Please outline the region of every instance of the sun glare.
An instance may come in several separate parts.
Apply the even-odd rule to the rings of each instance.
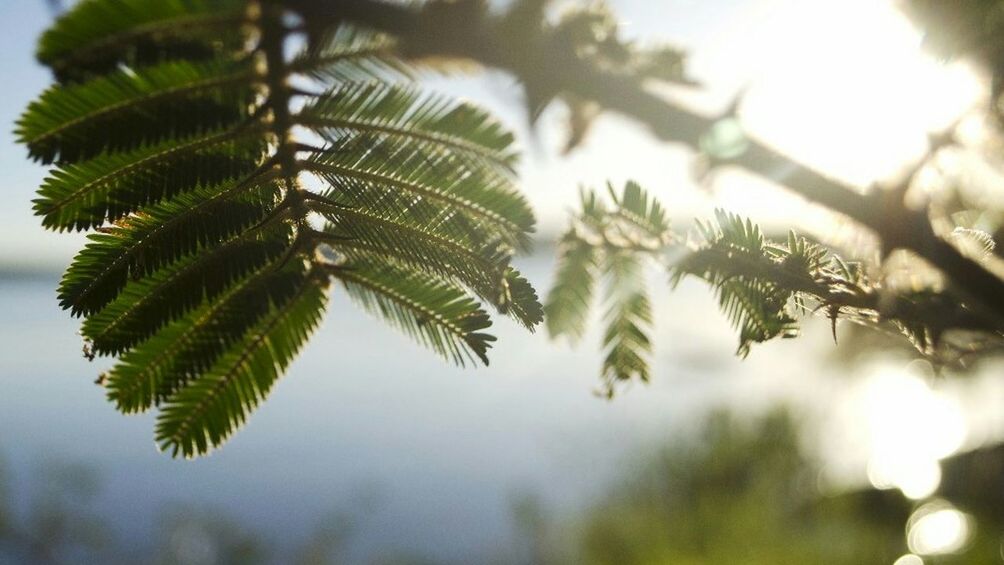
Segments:
[[[921,378],[910,371],[890,366],[884,366],[876,370],[859,392],[855,418],[867,436],[868,454],[868,477],[875,488],[899,488],[906,497],[919,500],[930,496],[940,484],[941,476],[939,461],[957,451],[965,441],[967,429],[961,409],[956,402],[932,388]]]
[[[744,49],[749,83],[741,110],[744,123],[754,134],[800,160],[861,187],[895,175],[927,150],[927,134],[944,130],[980,101],[984,87],[979,79],[967,66],[940,63],[922,50],[922,35],[889,0],[846,0],[839,2],[816,0],[765,0],[755,39]]]
[[[936,501],[925,505],[920,508],[910,517],[907,527],[907,539],[910,550],[917,554],[924,555],[937,555],[954,553],[964,548],[971,535],[972,525],[971,518],[943,501]]]

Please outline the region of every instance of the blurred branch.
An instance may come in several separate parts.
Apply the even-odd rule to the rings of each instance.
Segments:
[[[419,8],[376,0],[296,0],[295,4],[306,20],[348,20],[394,35],[401,40],[404,53],[412,57],[433,56],[462,58],[511,72],[525,84],[529,95],[547,100],[565,92],[593,101],[605,108],[641,122],[659,139],[682,143],[699,150],[701,140],[720,118],[702,115],[646,90],[642,76],[632,79],[594,65],[580,57],[574,45],[558,30],[543,23],[543,0],[525,0],[503,15],[492,15],[480,0],[450,2],[435,0]],[[777,171],[785,171],[784,183],[791,191],[852,219],[877,233],[887,252],[897,248],[909,249],[941,270],[951,281],[962,296],[984,307],[993,318],[1004,319],[1004,281],[939,237],[924,212],[906,208],[901,191],[874,190],[865,194],[789,158],[756,140],[750,140],[749,148],[739,156],[716,164],[733,164],[768,178],[775,178]]]
[[[57,16],[61,14],[65,8],[64,4],[62,0],[46,0],[46,3],[49,9],[53,16]]]

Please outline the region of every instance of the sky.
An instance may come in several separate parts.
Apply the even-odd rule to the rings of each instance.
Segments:
[[[922,55],[920,34],[901,17],[890,2],[867,0],[613,0],[625,36],[646,43],[670,42],[688,50],[690,73],[703,83],[699,90],[672,93],[702,112],[713,113],[727,106],[740,91],[745,93],[740,109],[743,122],[753,134],[829,174],[863,186],[876,179],[891,178],[925,151],[925,131],[941,128],[978,103],[983,84],[971,71],[959,65],[946,65]],[[600,187],[607,181],[638,180],[660,197],[675,218],[708,216],[714,206],[723,206],[763,222],[791,221],[810,231],[829,221],[815,209],[808,209],[770,182],[737,173],[718,175],[710,186],[697,186],[692,179],[693,155],[687,149],[657,142],[639,126],[615,116],[603,115],[584,145],[569,157],[560,154],[564,108],[554,104],[531,131],[520,103],[520,91],[509,76],[493,73],[476,77],[430,80],[430,87],[472,99],[492,109],[519,134],[525,155],[521,171],[522,186],[538,212],[541,237],[551,237],[561,229],[581,186]],[[83,235],[46,233],[31,212],[31,199],[46,170],[27,160],[24,148],[15,143],[12,125],[27,103],[48,85],[48,73],[33,61],[34,39],[53,17],[44,0],[0,0],[1,71],[7,82],[0,104],[0,158],[5,204],[0,211],[0,269],[61,269],[83,242]]]
[[[32,213],[32,198],[45,173],[45,168],[27,160],[27,151],[15,142],[14,123],[29,101],[46,88],[49,82],[49,73],[34,62],[34,48],[36,37],[51,20],[51,13],[44,0],[0,0],[0,47],[0,76],[4,77],[3,93],[0,97],[0,178],[0,189],[4,195],[4,204],[0,209],[0,272],[6,264],[34,268],[65,263],[81,243],[81,239],[45,231]]]

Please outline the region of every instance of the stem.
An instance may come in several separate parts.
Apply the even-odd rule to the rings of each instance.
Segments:
[[[712,249],[700,249],[695,252],[710,258],[729,277],[745,277],[769,281],[785,289],[810,296],[825,306],[874,312],[882,319],[900,321],[906,323],[920,323],[930,327],[941,327],[995,333],[1000,332],[1000,327],[988,322],[983,316],[960,308],[942,309],[935,305],[922,305],[903,297],[897,297],[891,301],[874,290],[846,292],[842,281],[838,284],[818,280],[769,260],[747,256],[740,253],[727,253]]]
[[[299,170],[296,154],[299,146],[292,140],[292,128],[295,122],[290,110],[291,99],[294,94],[287,81],[290,69],[285,57],[284,49],[285,41],[289,33],[283,21],[285,10],[281,3],[266,0],[262,4],[262,14],[259,26],[261,34],[260,50],[264,53],[266,69],[265,81],[268,88],[268,98],[266,103],[272,114],[271,128],[277,142],[275,157],[286,185],[286,198],[293,209],[298,226],[305,221],[306,211],[301,205],[302,199],[298,178]]]

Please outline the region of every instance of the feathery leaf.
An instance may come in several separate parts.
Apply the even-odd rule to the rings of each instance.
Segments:
[[[694,275],[707,281],[713,286],[718,297],[720,308],[740,334],[737,355],[747,357],[752,343],[761,343],[777,337],[794,337],[798,332],[797,322],[787,309],[788,302],[794,297],[794,291],[760,275],[760,270],[745,272],[741,269],[733,269],[729,263],[744,262],[750,264],[781,268],[787,260],[787,270],[801,269],[805,272],[822,264],[824,256],[821,248],[791,234],[789,236],[789,248],[785,249],[769,245],[761,230],[748,219],[716,209],[717,223],[698,224],[705,239],[705,245],[677,263],[672,270],[674,284],[687,275]],[[723,256],[729,258],[729,262],[724,264],[718,259]]]
[[[200,135],[184,140],[171,139],[154,145],[122,153],[106,153],[88,161],[70,164],[54,169],[38,191],[39,198],[34,201],[35,213],[43,217],[42,223],[46,227],[59,230],[82,230],[99,226],[108,221],[114,221],[147,205],[200,186],[211,186],[251,173],[262,160],[265,149],[261,130],[251,127]]]
[[[208,371],[169,397],[157,418],[156,437],[162,449],[189,457],[208,452],[210,448],[221,444],[245,422],[248,416],[264,399],[319,323],[326,305],[325,282],[313,277],[289,300],[271,305],[270,311],[220,358]]]
[[[343,23],[331,31],[327,31],[320,37],[308,43],[307,47],[290,63],[291,69],[319,81],[353,82],[407,78],[411,75],[410,69],[394,53],[395,41],[388,36]]]
[[[596,269],[599,250],[588,242],[581,238],[572,230],[563,236],[559,245],[558,270],[545,307],[546,324],[551,338],[566,336],[573,342],[580,340],[587,325],[590,306],[593,301]]]
[[[215,299],[207,301],[186,316],[170,324],[151,338],[124,354],[114,368],[104,376],[109,398],[124,412],[137,412],[146,410],[162,401],[210,368],[232,345],[243,339],[247,331],[269,312],[271,304],[282,304],[296,295],[308,283],[302,262],[291,262],[284,268],[278,271],[273,264],[267,264],[239,282]]]
[[[186,193],[128,218],[109,230],[88,236],[90,241],[76,257],[64,276],[59,289],[60,306],[71,309],[73,315],[91,315],[106,305],[132,280],[137,280],[186,255],[215,246],[264,218],[275,204],[276,188],[270,185],[256,186],[239,195],[231,195],[240,186],[232,182]]]
[[[499,312],[512,318],[532,332],[544,320],[544,310],[537,294],[531,283],[516,269],[509,267],[504,274],[502,294],[495,305]]]
[[[315,130],[329,141],[337,141],[347,134],[361,132],[408,139],[425,144],[439,151],[446,149],[468,157],[496,164],[510,171],[514,167],[518,154],[513,148],[513,136],[486,112],[468,103],[458,102],[444,96],[423,94],[420,90],[412,86],[393,85],[379,82],[345,82],[304,108],[299,117],[299,123]]]
[[[505,249],[496,244],[485,244],[451,237],[430,225],[423,225],[406,218],[379,214],[371,210],[322,207],[318,210],[330,221],[324,235],[336,250],[357,250],[398,260],[420,270],[451,278],[465,285],[484,299],[498,306],[502,291],[502,281],[510,258]]]
[[[509,265],[515,252],[529,248],[535,217],[513,184],[514,137],[482,109],[390,81],[410,78],[412,66],[397,57],[395,39],[335,20],[299,17],[296,2],[249,2],[245,0],[80,0],[41,38],[37,57],[52,69],[58,82],[28,107],[18,122],[16,134],[34,160],[56,164],[38,193],[34,208],[45,226],[59,231],[96,229],[65,274],[59,288],[59,303],[83,320],[86,356],[117,355],[113,368],[100,377],[110,399],[124,413],[161,407],[156,433],[158,444],[176,455],[194,456],[223,443],[264,398],[321,318],[331,277],[338,276],[352,298],[439,354],[458,363],[488,363],[490,319],[476,297],[533,330],[543,312],[530,283]],[[284,52],[291,35],[305,33],[306,47],[291,58]],[[328,183],[328,189],[316,193],[305,180],[308,174]],[[307,93],[310,79],[324,85],[322,95]],[[319,134],[323,148],[306,144]]]
[[[659,202],[645,191],[637,182],[627,181],[620,197],[616,193],[612,185],[608,184],[608,191],[617,208],[619,217],[627,221],[634,227],[642,231],[644,235],[661,240],[665,237],[670,228],[669,221],[664,210]]]
[[[80,84],[52,87],[30,104],[18,122],[16,134],[21,142],[28,146],[31,156],[43,162],[72,162],[96,156],[102,152],[127,150],[168,139],[209,132],[246,118],[255,93],[250,87],[256,78],[249,63],[218,62],[196,63],[176,61],[134,71],[123,69]]]
[[[347,196],[350,201],[363,205],[402,210],[423,207],[432,214],[454,223],[465,219],[468,233],[496,234],[518,249],[529,248],[529,234],[534,231],[535,218],[525,198],[519,194],[509,179],[487,167],[461,159],[451,153],[433,153],[426,145],[391,139],[373,140],[365,136],[351,136],[336,142],[322,152],[315,153],[307,165],[308,169],[322,176],[339,196]]]
[[[205,299],[210,299],[225,291],[235,280],[284,255],[293,243],[287,225],[260,233],[249,230],[216,247],[183,258],[145,277],[127,284],[116,298],[103,309],[87,318],[82,327],[82,334],[92,342],[94,351],[99,354],[119,354],[153,335],[165,325],[196,307]]]
[[[637,378],[644,382],[649,380],[648,356],[651,352],[651,343],[647,334],[652,324],[651,309],[645,286],[643,264],[636,254],[622,251],[606,254],[603,270],[607,281],[606,303],[607,309],[604,318],[607,328],[602,342],[606,352],[602,370],[605,389],[608,396],[612,395],[616,384]]]
[[[481,331],[491,327],[490,317],[463,290],[435,277],[408,269],[402,269],[389,263],[351,262],[335,271],[335,275],[344,285],[349,295],[366,309],[380,315],[416,340],[445,358],[461,366],[467,361],[479,360],[488,366],[487,350],[494,337]]]
[[[242,47],[243,37],[238,24],[244,19],[246,2],[242,0],[83,0],[64,14],[40,37],[37,52],[38,60],[51,68],[59,81],[74,81],[113,71],[119,64],[134,67],[175,59],[196,60],[210,58]]]

